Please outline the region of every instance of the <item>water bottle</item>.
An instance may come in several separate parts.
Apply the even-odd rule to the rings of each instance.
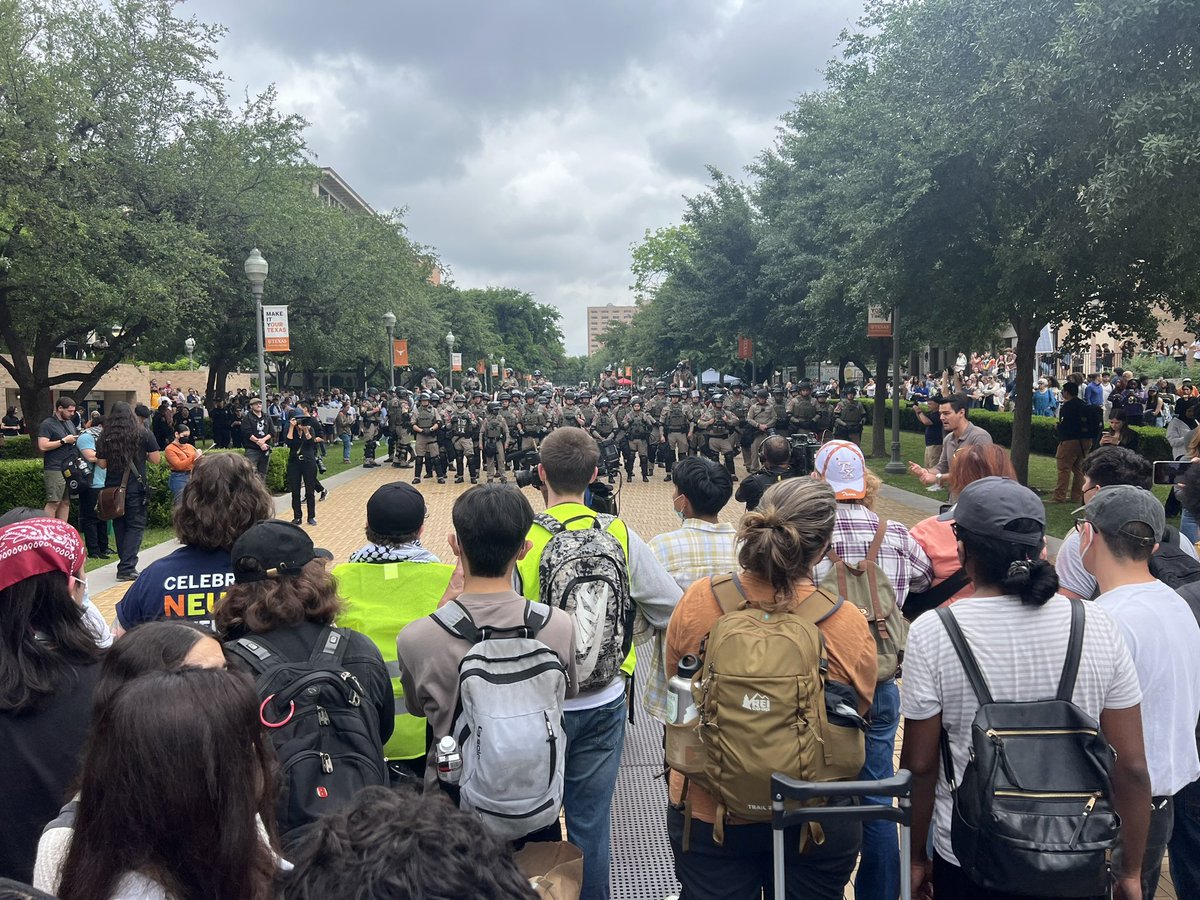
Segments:
[[[436,751],[436,764],[438,779],[443,782],[450,784],[458,784],[461,777],[462,759],[457,742],[453,736],[444,736],[438,743]]]
[[[673,724],[685,724],[695,719],[698,715],[698,711],[693,700],[691,688],[693,675],[700,669],[700,660],[695,654],[686,654],[679,662],[676,675],[668,681],[668,720]]]

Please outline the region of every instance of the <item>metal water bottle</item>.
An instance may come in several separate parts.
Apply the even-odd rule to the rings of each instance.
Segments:
[[[439,740],[436,751],[436,764],[438,779],[443,782],[450,784],[458,784],[461,777],[462,759],[458,744],[453,736],[445,736]]]
[[[700,660],[695,654],[687,654],[681,658],[677,668],[677,673],[668,681],[668,719],[671,724],[685,724],[695,719],[699,715],[693,700],[691,688],[693,675],[700,669]]]

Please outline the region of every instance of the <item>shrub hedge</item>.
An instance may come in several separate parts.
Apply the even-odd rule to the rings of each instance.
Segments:
[[[5,437],[3,444],[0,448],[0,460],[27,459],[37,458],[33,447],[32,438],[27,435]]]
[[[40,459],[7,459],[0,457],[0,513],[18,506],[44,507],[45,501],[42,472],[43,467]],[[147,527],[169,527],[171,523],[172,496],[168,486],[169,469],[165,461],[157,464],[148,464],[147,470],[150,492]],[[275,495],[286,491],[286,468],[289,451],[285,448],[272,452],[267,477],[267,487]],[[73,507],[72,522],[78,513]],[[205,452],[244,452],[239,450]]]
[[[974,408],[969,415],[972,422],[990,433],[995,442],[1011,448],[1013,413],[995,412]],[[1151,461],[1173,459],[1165,428],[1143,426],[1133,428],[1140,436],[1139,452]],[[1055,431],[1057,419],[1035,416],[1032,421],[1031,452],[1053,456],[1057,450],[1058,440]],[[904,405],[901,411],[901,429],[924,434],[924,427],[917,418],[910,405]],[[862,399],[867,411],[869,422],[873,419],[874,400]],[[890,407],[886,414],[885,423],[890,427]]]

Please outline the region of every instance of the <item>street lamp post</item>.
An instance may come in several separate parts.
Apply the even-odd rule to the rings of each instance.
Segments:
[[[268,263],[257,248],[253,248],[244,263],[244,271],[249,281],[255,302],[257,346],[257,357],[259,381],[259,396],[266,402],[267,387],[266,378],[262,301],[263,287],[269,271]]]
[[[382,320],[387,334],[387,351],[386,358],[388,365],[390,390],[394,394],[396,385],[395,386],[394,343],[393,339],[394,327],[397,320],[395,314],[389,311],[382,316]]]
[[[904,474],[907,468],[901,458],[900,427],[900,395],[902,388],[900,373],[900,353],[899,314],[898,305],[893,307],[892,318],[892,332],[893,346],[892,351],[893,373],[891,398],[892,402],[892,425],[891,458],[885,466],[885,472],[889,474]]]
[[[185,340],[184,344],[189,360],[189,371],[193,371],[193,356],[196,345],[196,341],[190,336]]]
[[[453,393],[453,347],[455,343],[455,337],[452,332],[448,332],[445,339],[448,350],[449,367],[448,372],[448,379],[447,383],[450,393]]]

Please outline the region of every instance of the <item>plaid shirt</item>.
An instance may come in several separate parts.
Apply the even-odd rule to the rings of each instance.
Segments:
[[[895,589],[897,605],[902,607],[909,592],[926,590],[932,585],[933,571],[931,562],[924,551],[901,523],[890,521],[876,561]],[[879,517],[861,504],[838,503],[831,545],[840,557],[849,565],[864,560],[878,528]],[[815,567],[815,575],[818,582],[831,570],[832,564],[826,557]]]
[[[703,577],[735,571],[737,567],[735,545],[736,528],[730,523],[711,523],[696,519],[685,519],[682,527],[674,531],[661,534],[651,539],[649,545],[656,558],[684,591],[695,581]],[[654,647],[650,672],[643,697],[643,706],[651,716],[663,722],[667,721],[667,675],[665,671],[664,634],[659,632],[653,635]]]

